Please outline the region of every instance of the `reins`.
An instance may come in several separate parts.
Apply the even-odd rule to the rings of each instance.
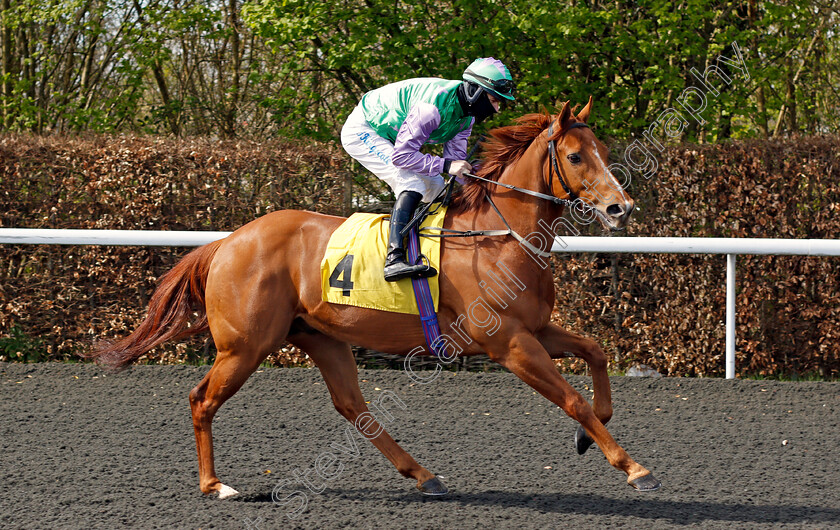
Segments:
[[[534,191],[526,188],[522,188],[508,184],[502,183],[488,179],[469,173],[463,173],[463,175],[471,178],[492,184],[542,199],[547,200],[559,205],[564,205],[568,206],[572,204],[573,200],[559,198],[555,196]]]
[[[549,191],[551,188],[555,172],[559,182],[569,198],[564,199],[551,195],[484,178],[471,173],[462,173],[467,177],[531,196],[564,206],[572,206],[577,202],[578,197],[569,186],[557,160],[555,140],[547,140],[550,163],[549,168]],[[488,236],[512,236],[522,245],[532,252],[542,257],[549,257],[550,253],[537,248],[513,229],[495,204],[488,193],[485,197],[507,228],[506,229],[461,231],[437,227],[424,227],[420,229],[421,235],[428,237],[465,237]],[[439,199],[443,199],[440,204],[448,203],[456,179],[453,175],[435,200],[420,211],[404,229],[402,233],[407,233],[412,226],[416,224],[429,213],[431,205]],[[590,126],[583,122],[575,122],[563,131],[563,135],[571,129]],[[549,139],[553,134],[553,121],[546,130]],[[428,233],[435,230],[439,233]]]
[[[547,140],[550,161],[549,170],[549,179],[548,186],[551,191],[553,179],[555,172],[563,189],[569,197],[568,199],[562,199],[552,195],[546,194],[532,190],[511,185],[484,178],[470,173],[464,173],[465,176],[512,190],[542,199],[547,200],[559,205],[571,206],[578,197],[576,193],[573,192],[568,184],[557,160],[556,151],[556,140]],[[570,125],[563,132],[563,134],[574,128],[590,128],[585,122],[575,122]],[[547,129],[547,137],[550,138],[553,134],[553,121]]]
[[[464,231],[431,226],[421,227],[418,231],[421,236],[426,237],[436,237],[440,238],[453,237],[470,237],[485,236],[489,237],[500,236],[511,236],[533,253],[542,257],[549,257],[550,253],[544,251],[536,247],[511,227],[491,198],[488,194],[486,198],[494,210],[507,228],[503,229],[470,230]],[[451,186],[451,182],[455,180],[453,176],[447,186]],[[435,230],[438,233],[430,233]]]

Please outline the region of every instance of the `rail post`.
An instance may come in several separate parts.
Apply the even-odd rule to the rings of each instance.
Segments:
[[[726,379],[735,379],[735,316],[736,254],[726,254],[726,260],[727,264],[726,269],[726,315],[725,319],[726,323],[725,356],[725,374]]]

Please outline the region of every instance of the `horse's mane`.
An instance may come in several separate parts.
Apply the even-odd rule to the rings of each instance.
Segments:
[[[498,180],[505,168],[520,159],[536,137],[549,126],[554,117],[545,112],[526,115],[516,119],[514,125],[497,128],[489,131],[490,139],[482,144],[482,163],[477,175],[490,180]],[[478,207],[484,200],[488,192],[488,188],[491,184],[465,177],[467,181],[461,189],[453,195],[449,211],[456,212],[462,212]]]

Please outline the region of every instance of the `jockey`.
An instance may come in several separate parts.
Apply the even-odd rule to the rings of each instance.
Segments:
[[[390,84],[366,93],[348,118],[341,132],[342,147],[356,160],[390,186],[397,198],[390,219],[388,250],[384,271],[386,281],[395,281],[410,277],[430,277],[438,274],[435,269],[425,264],[407,264],[405,245],[400,233],[412,218],[420,201],[431,202],[446,185],[441,173],[446,173],[459,177],[473,169],[467,159],[467,140],[474,126],[498,111],[501,100],[513,100],[515,86],[508,68],[498,60],[491,57],[475,60],[464,72],[462,81],[433,78],[416,78]],[[443,157],[420,153],[422,145],[444,143]]]

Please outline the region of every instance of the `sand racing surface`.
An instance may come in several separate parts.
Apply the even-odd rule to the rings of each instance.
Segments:
[[[210,367],[174,366],[137,366],[119,374],[107,374],[91,364],[0,364],[0,480],[0,528],[220,528],[229,529],[330,528],[652,528],[694,527],[769,528],[840,528],[840,383],[755,381],[666,378],[613,378],[614,419],[607,426],[618,442],[664,483],[659,492],[639,493],[628,486],[623,473],[611,467],[596,446],[582,457],[575,452],[573,438],[576,422],[509,373],[446,373],[427,385],[413,383],[402,370],[364,370],[359,373],[365,399],[376,402],[389,390],[399,398],[380,401],[392,418],[381,423],[420,464],[443,477],[451,493],[443,498],[424,497],[360,434],[345,430],[349,424],[335,411],[317,369],[265,369],[253,375],[240,392],[224,405],[214,420],[216,471],[223,482],[242,493],[224,501],[201,495],[188,393]],[[571,384],[591,398],[589,378],[569,377]],[[275,488],[288,504],[272,501]],[[320,464],[326,480],[314,470]],[[305,512],[293,513],[305,501]],[[309,478],[309,488],[296,478]]]

